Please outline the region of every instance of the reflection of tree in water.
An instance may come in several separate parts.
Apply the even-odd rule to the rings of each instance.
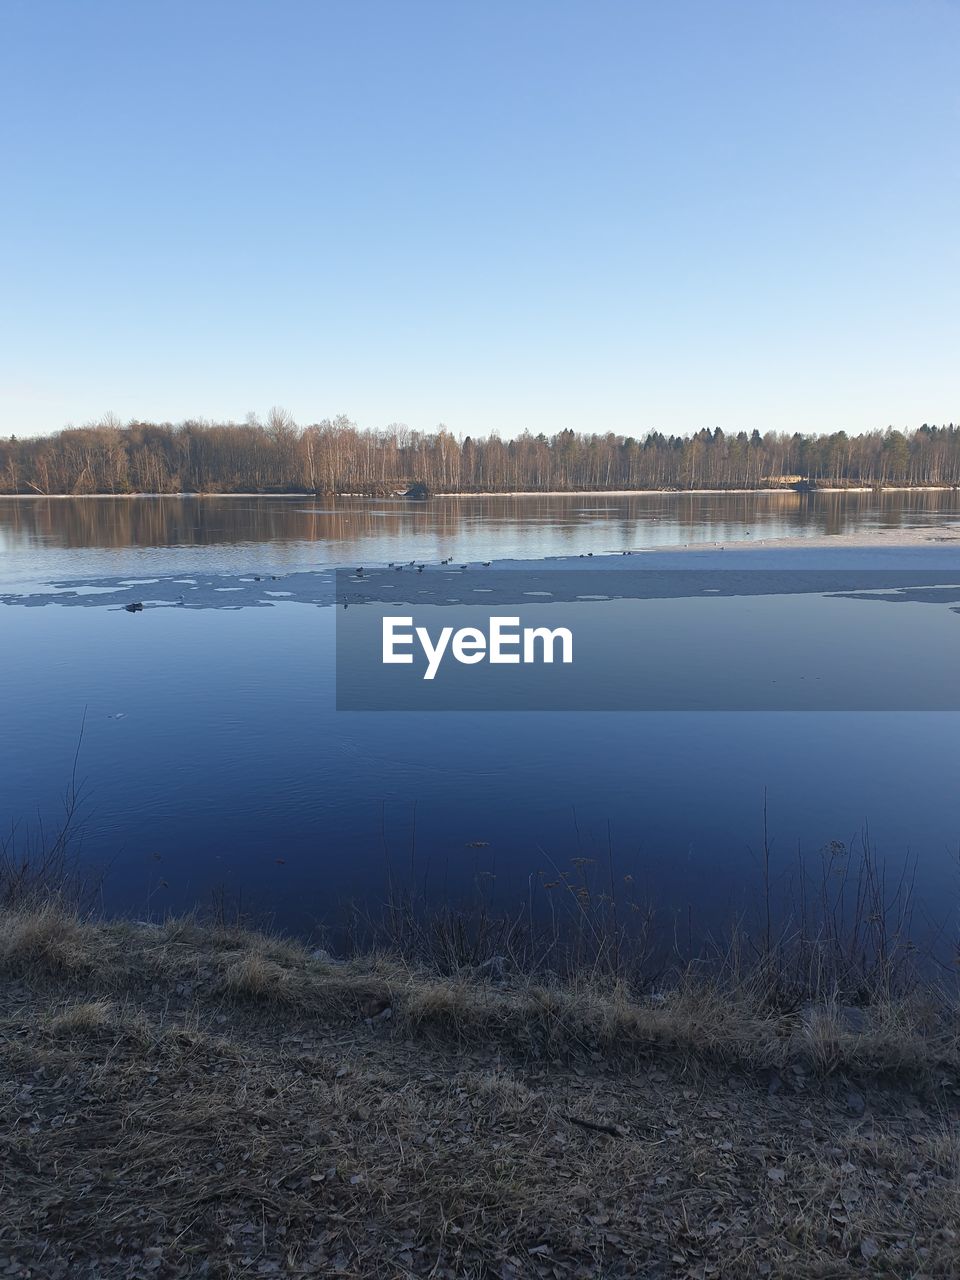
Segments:
[[[11,544],[74,548],[164,547],[299,542],[351,546],[371,537],[392,536],[401,547],[411,533],[426,533],[454,544],[458,535],[482,525],[512,530],[528,540],[548,526],[556,539],[572,545],[592,522],[609,529],[611,547],[641,545],[662,525],[710,541],[724,542],[742,538],[747,525],[773,537],[783,529],[809,528],[815,533],[840,534],[851,529],[898,528],[958,516],[958,495],[944,491],[907,491],[885,493],[767,493],[495,496],[429,499],[425,504],[391,500],[297,497],[157,497],[137,499],[63,498],[0,499],[0,527]]]

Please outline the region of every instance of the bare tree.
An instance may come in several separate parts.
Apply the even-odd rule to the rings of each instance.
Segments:
[[[277,405],[262,423],[251,413],[243,424],[189,420],[178,425],[132,422],[124,427],[110,414],[97,423],[38,438],[0,440],[0,493],[73,493],[299,491],[382,494],[419,481],[435,492],[708,488],[745,489],[788,484],[960,486],[960,426],[925,424],[911,432],[888,429],[851,437],[842,431],[820,436],[706,428],[685,438],[653,431],[641,437],[583,433],[567,427],[550,436],[525,432],[507,441],[493,431],[482,437],[458,438],[443,424],[427,434],[395,422],[382,431],[362,431],[344,414],[300,429],[287,411]]]

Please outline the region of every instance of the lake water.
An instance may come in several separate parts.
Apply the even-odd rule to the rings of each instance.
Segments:
[[[79,774],[86,780],[84,858],[109,868],[103,891],[107,908],[146,912],[185,909],[223,888],[294,929],[332,918],[343,898],[382,898],[388,873],[410,875],[433,896],[463,896],[480,876],[505,905],[526,899],[533,878],[588,856],[626,876],[670,912],[707,920],[746,901],[756,883],[765,791],[778,867],[836,840],[850,843],[868,822],[873,841],[894,866],[915,855],[922,901],[931,918],[951,915],[958,897],[960,713],[930,708],[958,706],[960,551],[948,542],[884,551],[755,551],[753,561],[719,560],[725,544],[887,529],[960,528],[957,494],[902,494],[670,495],[441,499],[424,504],[302,498],[0,500],[0,813],[6,823],[54,823],[85,715]],[[597,631],[623,636],[623,654],[663,675],[647,686],[673,689],[664,707],[649,711],[337,711],[334,569],[364,567],[366,582],[399,560],[414,591],[410,560],[427,565],[417,584],[463,603],[466,587],[441,574],[515,561],[534,574],[566,566],[604,573],[603,554],[623,565],[667,566],[681,559],[719,576],[737,564],[789,574],[795,569],[859,573],[853,592],[724,586],[724,614],[704,591],[643,602],[648,636],[672,637],[657,648],[634,635],[622,601],[596,599],[588,614]],[[751,609],[763,627],[774,621],[783,677],[833,680],[836,689],[801,712],[784,692],[762,711],[744,709],[742,649],[735,629]],[[843,693],[863,675],[859,654],[886,691],[909,687],[905,712],[892,694],[858,712],[842,709]],[[714,701],[672,711],[692,668],[713,674]],[[910,594],[870,574],[905,570],[931,574],[938,595]],[[705,555],[623,557],[697,544]],[[133,615],[121,606],[136,599],[146,607]],[[811,657],[825,635],[834,648]]]

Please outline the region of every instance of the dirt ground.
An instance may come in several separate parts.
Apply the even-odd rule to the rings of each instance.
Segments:
[[[111,1280],[122,1277],[499,1277],[944,1277],[960,1275],[957,1076],[952,1064],[912,1073],[862,1070],[790,1053],[771,1063],[743,1052],[697,1052],[696,1034],[622,1046],[582,1028],[558,1042],[498,1033],[499,1019],[453,1019],[464,990],[412,976],[402,988],[387,968],[337,969],[281,945],[233,935],[204,940],[197,930],[137,932],[20,922],[0,935],[0,1276]],[[472,995],[495,1012],[504,995]]]

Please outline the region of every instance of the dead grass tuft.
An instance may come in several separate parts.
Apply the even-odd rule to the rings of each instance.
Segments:
[[[52,1015],[46,1023],[47,1028],[52,1034],[68,1036],[79,1033],[86,1033],[99,1031],[114,1024],[116,1020],[116,1009],[114,1003],[108,999],[100,998],[68,1005],[59,1012]]]
[[[297,991],[290,974],[275,962],[256,952],[252,952],[237,959],[230,960],[223,973],[223,985],[226,992],[234,998],[255,1000],[260,1002],[293,1003],[297,1000]]]
[[[55,904],[32,910],[3,912],[0,916],[0,966],[16,972],[39,970],[55,974],[86,973],[95,968],[95,957],[90,946],[90,934],[73,915]]]

